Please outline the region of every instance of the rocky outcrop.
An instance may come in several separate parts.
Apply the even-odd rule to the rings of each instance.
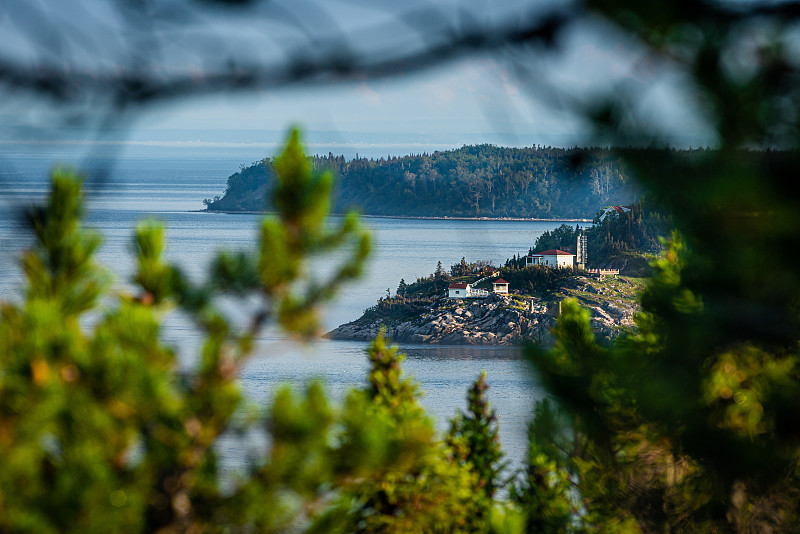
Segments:
[[[553,341],[551,329],[556,323],[559,306],[543,302],[539,299],[499,295],[493,295],[486,299],[462,300],[443,298],[433,303],[427,312],[411,320],[391,322],[380,320],[369,322],[358,320],[342,325],[324,336],[330,339],[370,341],[376,337],[381,327],[385,325],[389,337],[397,342],[484,345],[505,345],[516,344],[525,339],[530,339],[540,344],[548,345]],[[608,302],[602,306],[590,306],[592,328],[600,337],[615,337],[626,327],[633,326],[633,315],[637,310],[617,303]]]

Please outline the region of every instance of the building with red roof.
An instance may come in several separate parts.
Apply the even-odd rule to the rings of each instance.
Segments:
[[[501,294],[508,294],[509,290],[509,282],[508,282],[501,278],[499,278],[493,282],[493,289],[494,293]]]
[[[601,222],[607,217],[613,213],[620,215],[620,216],[631,211],[632,211],[633,206],[609,206],[604,210],[599,219]]]
[[[570,267],[574,267],[575,259],[575,255],[571,253],[556,249],[551,249],[527,256],[526,257],[526,266],[541,265],[557,268]]]
[[[448,287],[448,298],[468,298],[471,288],[469,284],[465,283],[451,283]]]
[[[473,288],[470,284],[464,283],[451,283],[448,287],[448,297],[457,299],[470,298],[478,298],[487,297],[490,293],[486,290]]]

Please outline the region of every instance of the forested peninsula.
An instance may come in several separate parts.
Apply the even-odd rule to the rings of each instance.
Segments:
[[[601,207],[611,204],[628,204],[640,194],[618,151],[608,149],[556,148],[549,147],[507,148],[484,144],[426,154],[370,159],[358,157],[350,160],[332,154],[310,157],[309,161],[316,170],[330,170],[336,177],[333,194],[333,211],[339,213],[354,209],[369,215],[453,217],[511,217],[552,219],[592,218]],[[209,211],[268,211],[267,198],[274,182],[272,160],[268,158],[248,166],[242,165],[239,171],[228,178],[226,190],[222,196],[204,200]]]

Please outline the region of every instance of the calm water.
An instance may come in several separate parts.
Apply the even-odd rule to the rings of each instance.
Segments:
[[[105,240],[98,259],[114,271],[119,289],[125,289],[134,267],[130,247],[132,231],[137,221],[152,216],[167,223],[167,256],[196,279],[200,279],[215,249],[241,250],[254,246],[258,215],[207,214],[190,211],[202,209],[202,199],[222,193],[228,175],[237,170],[240,162],[218,158],[202,160],[143,159],[118,161],[109,178],[101,183],[88,182],[90,197],[88,224],[101,232]],[[513,254],[525,253],[543,231],[557,227],[560,223],[497,221],[426,221],[372,218],[363,220],[373,233],[375,248],[364,279],[346,288],[337,301],[325,311],[325,324],[329,329],[356,318],[390,288],[393,294],[401,278],[410,282],[433,271],[440,260],[446,268],[465,257],[469,260],[493,260],[496,266]],[[510,460],[516,463],[524,456],[525,430],[535,401],[543,396],[543,392],[514,347],[460,347],[420,345],[402,345],[408,357],[404,368],[421,383],[424,403],[443,431],[456,410],[465,408],[466,387],[486,368],[491,389],[488,395],[499,416],[503,443]],[[300,388],[312,377],[321,377],[335,398],[366,380],[365,343],[322,340],[304,347],[290,342],[274,331],[269,331],[261,337],[258,349],[240,377],[251,401],[266,406],[276,385],[288,382]],[[43,197],[46,190],[46,175],[50,162],[30,158],[5,161],[6,167],[0,173],[0,300],[18,299],[21,277],[16,264],[17,254],[30,240],[18,216],[19,208]],[[190,324],[174,315],[167,320],[164,339],[178,348],[182,366],[191,367],[200,340]],[[343,255],[318,260],[317,271],[323,274],[341,259]],[[227,443],[227,453],[234,458],[247,452],[241,444]]]

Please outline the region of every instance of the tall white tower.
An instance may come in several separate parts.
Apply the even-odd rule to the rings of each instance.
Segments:
[[[577,240],[576,255],[576,264],[577,268],[582,269],[586,269],[587,259],[587,239],[586,230],[580,229],[578,232]]]

